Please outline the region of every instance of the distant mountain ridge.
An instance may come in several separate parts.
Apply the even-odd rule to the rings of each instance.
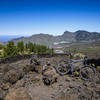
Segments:
[[[56,42],[57,43],[62,42],[63,41],[67,43],[80,42],[87,42],[92,41],[90,42],[94,41],[92,42],[96,41],[100,41],[100,33],[96,32],[90,32],[82,30],[77,30],[79,31],[73,32],[65,31],[62,35],[56,36],[51,35],[47,34],[43,34],[43,33],[33,35],[28,37],[24,37],[13,39],[12,42],[13,40],[16,45],[19,41],[23,41],[25,43],[32,42],[33,43],[46,45],[50,47],[54,46]]]

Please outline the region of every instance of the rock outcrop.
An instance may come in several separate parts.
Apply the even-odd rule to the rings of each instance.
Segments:
[[[31,96],[29,95],[26,88],[19,88],[17,89],[16,89],[8,93],[5,99],[6,100],[32,100]]]

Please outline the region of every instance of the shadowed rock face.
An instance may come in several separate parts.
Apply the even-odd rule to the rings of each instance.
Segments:
[[[17,89],[16,89],[11,92],[9,92],[5,99],[6,100],[32,100],[30,96],[27,92],[27,89],[23,88],[19,88]]]

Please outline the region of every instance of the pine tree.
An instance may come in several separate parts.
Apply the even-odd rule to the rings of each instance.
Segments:
[[[18,54],[18,50],[16,46],[15,47],[14,42],[10,41],[10,43],[9,41],[7,45],[4,49],[4,54],[5,58],[7,56],[14,56]]]
[[[33,43],[29,42],[27,45],[28,48],[30,52],[34,52],[34,47]]]
[[[1,44],[0,45],[0,50],[3,49],[4,46]]]
[[[24,51],[24,42],[22,41],[17,43],[18,52],[21,52],[23,55]]]

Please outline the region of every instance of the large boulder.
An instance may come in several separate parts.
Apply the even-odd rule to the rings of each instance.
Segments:
[[[0,66],[0,72],[6,73],[13,68],[11,67],[13,66],[8,65],[10,64],[6,64],[2,66]]]
[[[39,73],[40,75],[42,73],[43,69],[44,68],[40,65],[30,64],[31,65],[27,65],[23,67],[23,72],[25,73],[29,73],[30,71]]]
[[[43,70],[43,66],[41,65],[36,66],[34,67],[34,71],[40,74],[42,74]]]
[[[28,93],[26,88],[21,87],[21,88],[16,89],[8,93],[5,99],[6,100],[32,100],[30,95]]]
[[[30,64],[30,65],[23,66],[23,72],[27,73],[31,71],[34,71],[35,67],[35,65],[34,64]]]
[[[56,82],[57,82],[57,80],[58,74],[57,74],[55,69],[53,67],[49,66],[49,68],[43,71],[43,81],[45,85],[50,85]]]
[[[30,60],[30,64],[40,65],[41,61],[40,63],[40,59],[38,55],[33,55],[35,56],[32,56]]]
[[[5,79],[3,80],[12,84],[16,83],[16,81],[18,81],[22,76],[23,75],[21,71],[18,71],[13,69],[9,71],[5,74],[3,79]]]

